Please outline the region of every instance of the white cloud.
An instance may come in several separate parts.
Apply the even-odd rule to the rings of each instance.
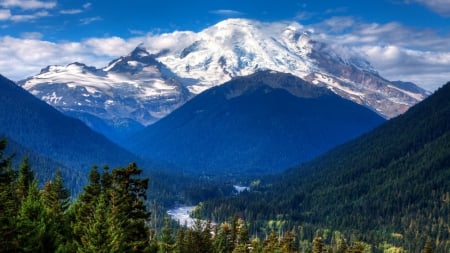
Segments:
[[[90,8],[92,5],[92,3],[88,2],[84,4],[83,3],[83,8],[86,9]]]
[[[114,58],[127,54],[142,41],[146,38],[134,38],[129,40],[125,40],[117,37],[107,38],[94,38],[78,42],[58,42],[58,43],[40,40],[37,33],[34,34],[36,38],[32,38],[33,33],[29,33],[30,38],[16,38],[8,36],[0,37],[0,74],[4,75],[9,78],[16,81],[21,80],[29,76],[37,74],[43,68],[49,65],[66,65],[75,61],[82,62],[88,65],[99,67],[103,67]]]
[[[157,36],[148,35],[143,42],[149,51],[153,53],[157,53],[164,49],[170,48],[175,50],[186,47],[194,42],[193,37],[193,32],[175,32],[169,34],[155,35]]]
[[[15,22],[24,22],[37,19],[39,18],[46,17],[50,15],[49,12],[45,11],[41,11],[34,13],[30,14],[12,15],[10,19]]]
[[[315,36],[320,39],[324,40],[335,46],[341,46],[359,53],[367,59],[383,77],[392,80],[412,81],[430,90],[433,90],[450,80],[450,50],[448,43],[450,36],[442,36],[431,30],[417,29],[413,29],[394,22],[382,24],[374,23],[364,23],[349,17],[336,17],[311,26],[316,30]]]
[[[8,9],[0,9],[0,20],[6,20],[10,19],[12,15],[11,14],[10,10]]]
[[[450,1],[448,0],[414,0],[412,1],[417,2],[424,5],[433,11],[443,16],[445,16],[450,17]]]
[[[221,9],[217,10],[214,10],[209,12],[218,15],[226,16],[230,17],[243,15],[243,13],[239,11],[227,9]]]
[[[136,45],[132,45],[130,42],[118,37],[111,37],[109,38],[93,38],[83,41],[83,46],[87,48],[91,52],[96,55],[125,55],[129,53]]]
[[[93,22],[100,21],[102,20],[102,18],[98,16],[94,17],[86,18],[84,18],[80,20],[82,25],[87,25]]]
[[[17,7],[25,10],[38,9],[51,9],[55,7],[56,7],[57,3],[56,1],[49,1],[29,0],[0,0],[0,6],[11,8]]]
[[[60,13],[63,14],[71,15],[78,14],[83,12],[83,10],[79,9],[69,9],[67,10],[61,10]]]
[[[25,39],[35,40],[39,40],[43,38],[43,34],[39,32],[25,32],[21,34],[21,37]]]

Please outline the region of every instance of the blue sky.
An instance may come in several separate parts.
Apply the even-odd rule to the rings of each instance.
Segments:
[[[394,80],[400,79],[417,82],[431,91],[450,79],[450,0],[378,0],[374,1],[352,0],[307,0],[303,1],[291,0],[210,0],[194,1],[168,0],[162,1],[140,0],[88,0],[84,1],[62,0],[0,0],[0,74],[17,81],[39,72],[41,68],[51,64],[59,64],[64,65],[74,61],[80,61],[100,68],[114,58],[125,54],[145,38],[175,31],[186,30],[199,31],[220,21],[229,18],[248,18],[266,22],[289,21],[297,22],[315,31],[318,36],[330,42],[342,44],[364,52],[371,63],[379,70],[381,75]]]

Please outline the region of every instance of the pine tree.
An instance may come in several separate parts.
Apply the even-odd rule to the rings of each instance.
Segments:
[[[279,239],[274,231],[271,231],[264,243],[264,252],[278,252],[280,251],[279,244]]]
[[[176,241],[175,246],[175,252],[178,253],[183,253],[187,252],[185,250],[186,246],[185,241],[186,230],[184,227],[180,227],[177,231],[175,241]]]
[[[0,252],[14,252],[18,248],[16,224],[16,216],[18,212],[20,203],[16,193],[16,187],[17,173],[12,169],[11,164],[12,156],[4,157],[4,151],[6,147],[6,140],[1,138],[0,143],[0,239]]]
[[[64,186],[64,182],[60,170],[58,170],[55,175],[52,181],[46,183],[41,193],[43,202],[50,217],[48,221],[49,225],[54,227],[56,243],[61,250],[73,239],[67,214],[70,202],[70,195],[68,190]]]
[[[240,253],[245,253],[249,251],[248,246],[250,238],[249,239],[249,234],[248,229],[245,223],[242,219],[238,219],[237,222],[237,235],[233,252]]]
[[[22,162],[19,168],[19,173],[17,181],[17,195],[20,201],[22,201],[27,197],[28,189],[31,184],[35,179],[34,174],[30,168],[28,159],[29,158],[25,157]]]
[[[263,251],[263,246],[260,240],[258,240],[260,239],[256,237],[254,238],[253,238],[250,244],[251,250],[252,253],[262,253]]]
[[[115,225],[112,221],[109,215],[106,198],[105,194],[100,194],[93,216],[90,217],[86,225],[85,231],[81,237],[82,247],[79,248],[79,252],[88,253],[95,253],[97,252],[101,253],[114,252],[123,252],[125,248],[124,244],[121,240],[123,235],[120,227],[114,226]]]
[[[289,231],[287,231],[284,235],[281,241],[282,248],[283,252],[289,253],[294,252],[296,252],[295,241],[295,236],[293,232]]]
[[[324,246],[323,241],[321,237],[315,237],[313,240],[313,251],[311,252],[316,253],[322,253],[324,249]]]
[[[101,177],[98,171],[97,166],[93,166],[89,174],[89,180],[88,184],[84,187],[83,191],[78,198],[73,204],[70,215],[72,216],[72,222],[71,226],[73,231],[74,238],[74,242],[77,247],[81,247],[82,243],[81,237],[85,234],[86,230],[86,226],[95,213],[95,209],[97,204],[98,198],[101,194],[101,186],[100,181]]]
[[[143,170],[138,169],[136,164],[133,163],[126,167],[114,169],[111,174],[112,178],[111,197],[117,199],[114,203],[110,205],[113,213],[118,219],[123,221],[124,240],[127,242],[129,250],[133,251],[140,252],[147,248],[149,244],[149,231],[147,225],[150,215],[145,204],[146,197],[146,193],[148,186],[148,179],[140,179],[139,177]]]
[[[168,216],[167,215],[164,219],[164,226],[162,229],[162,233],[161,238],[159,242],[160,246],[159,247],[159,252],[164,253],[166,253],[173,252],[175,247],[175,241],[173,237],[173,233],[171,228],[170,225],[170,221]]]
[[[49,217],[47,213],[41,197],[40,196],[36,180],[30,186],[27,196],[20,208],[17,218],[17,222],[18,240],[23,252],[53,252],[56,250],[55,246],[56,244],[54,240],[54,232],[48,224],[47,222]]]
[[[424,247],[422,251],[424,253],[432,253],[433,251],[432,252],[431,240],[429,239],[427,239],[425,243]]]
[[[214,245],[216,252],[221,252],[225,253],[232,252],[234,248],[234,243],[232,239],[231,231],[231,227],[229,223],[227,222],[223,222],[217,232],[215,236],[214,243]]]

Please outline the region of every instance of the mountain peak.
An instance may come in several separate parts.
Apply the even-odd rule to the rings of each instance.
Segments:
[[[261,23],[260,22],[255,20],[242,18],[230,18],[219,22],[211,27],[223,27],[221,28],[228,27],[234,27],[239,26],[237,27],[250,26],[256,26]]]
[[[222,85],[228,88],[227,95],[228,99],[239,96],[249,91],[253,91],[262,87],[269,87],[273,89],[279,89],[284,90],[299,98],[316,98],[325,95],[334,94],[327,89],[322,87],[318,87],[299,78],[289,73],[284,73],[272,70],[262,70],[248,76],[241,77],[237,77]]]
[[[147,50],[143,43],[139,44],[128,56],[133,57],[131,58],[137,59],[144,58],[150,56],[150,54]]]
[[[121,72],[127,72],[132,74],[141,71],[143,67],[150,66],[157,66],[161,64],[156,60],[154,56],[150,54],[142,44],[140,44],[131,52],[126,56],[121,57],[109,63],[107,67],[104,68],[104,71]]]

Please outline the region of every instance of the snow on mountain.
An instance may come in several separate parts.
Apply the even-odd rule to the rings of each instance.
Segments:
[[[412,93],[394,85],[381,77],[367,61],[355,54],[349,52],[338,54],[338,50],[327,44],[312,39],[311,33],[298,23],[287,23],[283,22],[267,23],[243,19],[228,19],[197,33],[187,32],[181,35],[177,33],[163,35],[166,39],[171,36],[175,38],[182,36],[183,42],[167,48],[157,48],[163,52],[157,59],[167,66],[180,77],[192,79],[186,85],[192,93],[197,94],[211,87],[225,82],[237,76],[248,75],[260,70],[269,69],[292,74],[305,79],[314,84],[327,87],[343,97],[367,106],[387,118],[397,116],[427,96],[427,92],[420,88]]]
[[[302,46],[295,46],[292,42],[298,35],[293,33],[302,27],[297,24],[286,26],[280,23],[275,23],[268,26],[263,23],[242,19],[228,19],[198,33],[189,33],[189,44],[184,47],[168,48],[168,53],[157,58],[182,78],[193,78],[198,81],[188,86],[191,92],[197,94],[211,87],[229,80],[234,77],[248,75],[263,69],[270,69],[282,72],[294,73],[298,76],[305,76],[315,70],[315,66],[306,55],[311,51],[308,45]]]
[[[152,123],[166,115],[189,99],[189,92],[164,65],[159,62],[142,47],[138,47],[127,56],[116,59],[103,69],[99,69],[79,63],[73,63],[66,66],[50,66],[42,70],[41,73],[18,83],[24,88],[43,100],[70,115],[80,118],[97,131],[101,132],[115,140],[118,135],[126,135],[128,131],[137,130],[144,126]]]
[[[112,139],[137,130],[160,119],[187,101],[190,97],[236,77],[249,75],[262,70],[271,70],[292,74],[319,86],[326,87],[341,96],[368,107],[389,119],[402,113],[429,94],[416,86],[390,82],[382,78],[367,61],[352,52],[339,49],[314,39],[314,34],[297,23],[278,22],[266,23],[244,19],[228,19],[197,33],[189,31],[168,33],[151,38],[128,55],[118,58],[102,69],[87,66],[81,63],[72,63],[66,66],[50,66],[42,70],[39,74],[18,83],[38,97],[69,115],[79,118],[96,130],[103,133]]]

